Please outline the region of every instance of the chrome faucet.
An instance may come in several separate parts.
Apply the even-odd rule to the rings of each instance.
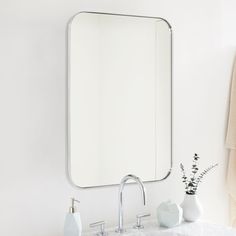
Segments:
[[[120,181],[119,194],[119,218],[118,229],[115,231],[118,233],[123,233],[125,231],[124,228],[123,211],[123,190],[125,185],[128,180],[133,180],[139,185],[141,192],[144,206],[146,203],[146,193],[145,188],[143,184],[143,183],[140,178],[134,175],[130,174],[122,178],[121,183]]]

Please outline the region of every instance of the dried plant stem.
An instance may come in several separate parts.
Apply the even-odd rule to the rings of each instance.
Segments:
[[[197,176],[198,170],[199,170],[198,165],[198,161],[200,157],[196,154],[193,157],[191,172],[189,179],[186,175],[185,169],[183,164],[181,162],[180,166],[182,174],[182,181],[185,185],[185,190],[187,194],[191,194],[192,195],[196,194],[197,191],[200,183],[201,183],[204,176],[210,171],[217,166],[219,165],[217,164],[211,165],[211,166],[207,168]]]

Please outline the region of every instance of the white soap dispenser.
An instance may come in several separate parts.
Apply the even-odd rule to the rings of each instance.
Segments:
[[[79,201],[73,198],[72,199],[72,203],[70,209],[69,207],[69,212],[66,216],[64,228],[64,236],[81,236],[82,231],[82,227],[80,214],[77,210],[76,212],[75,204],[76,202],[79,203]]]

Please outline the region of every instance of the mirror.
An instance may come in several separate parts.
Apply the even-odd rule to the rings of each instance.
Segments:
[[[170,174],[172,162],[172,98],[171,90],[172,72],[172,37],[171,28],[168,22],[162,18],[119,15],[112,14],[83,12],[74,16],[69,25],[68,32],[68,138],[67,144],[68,164],[68,174],[71,182],[77,187],[92,187],[119,184],[122,177],[128,174],[138,175],[143,181],[156,181],[164,179]]]

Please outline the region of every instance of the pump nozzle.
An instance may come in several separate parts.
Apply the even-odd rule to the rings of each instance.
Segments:
[[[76,209],[75,211],[75,202],[79,203],[81,202],[75,199],[76,198],[71,198],[72,202],[70,203],[72,203],[70,208],[69,209],[69,213],[75,213]]]

